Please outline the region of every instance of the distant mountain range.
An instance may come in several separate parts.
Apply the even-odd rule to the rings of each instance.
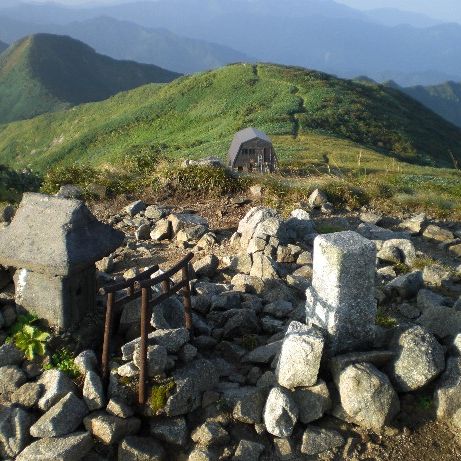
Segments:
[[[188,71],[209,68],[215,63],[220,64],[249,57],[259,61],[275,62],[318,69],[344,77],[365,74],[376,80],[392,79],[404,86],[436,84],[444,80],[461,80],[461,24],[439,24],[419,15],[385,9],[372,12],[359,11],[331,0],[159,0],[123,3],[102,7],[68,8],[54,4],[17,5],[9,8],[0,8],[0,16],[35,25],[36,30],[70,35],[90,43],[97,51],[107,53],[114,57],[121,57],[167,65],[174,70]],[[188,56],[196,56],[197,66],[188,65],[181,68],[172,60],[159,60],[161,54],[168,55],[169,51],[159,52],[167,43],[178,42],[178,37],[172,36],[159,38],[159,28],[180,36],[210,42],[195,55],[190,50],[200,48],[204,43],[190,43]],[[104,15],[123,22],[116,25],[125,44],[119,38],[112,46],[108,37],[114,37],[112,30],[115,26],[110,21],[93,23],[89,21]],[[6,32],[2,22],[0,26],[0,40],[12,41]],[[209,43],[217,43],[228,48],[218,50]],[[175,57],[178,47],[172,45],[168,48]],[[199,62],[202,55],[214,57]],[[156,54],[151,51],[157,45],[159,49]],[[95,24],[99,24],[101,29],[97,30]],[[137,30],[133,24],[142,27]]]
[[[164,29],[152,29],[125,21],[121,21],[105,16],[70,23],[65,25],[29,23],[12,19],[1,15],[2,10],[0,8],[0,38],[10,42],[17,40],[24,36],[40,32],[66,35],[82,41],[93,47],[97,52],[102,53],[117,59],[126,59],[149,64],[153,64],[182,73],[190,73],[215,68],[229,63],[254,60],[248,56],[227,47],[199,40],[182,37]]]
[[[45,34],[39,34],[24,38],[15,43],[0,55],[0,123],[33,117],[42,113],[55,111],[86,102],[103,100],[119,92],[152,82],[163,83],[172,81],[181,75],[156,66],[136,63],[131,61],[119,61],[96,53],[93,49],[81,42],[68,37]]]
[[[8,45],[5,43],[1,41],[0,42],[0,53],[1,53],[6,49],[8,48]]]
[[[424,87],[423,86],[419,86],[404,88],[400,88],[403,92],[417,100],[432,110],[457,126],[461,127],[461,83],[450,81],[442,84]]]

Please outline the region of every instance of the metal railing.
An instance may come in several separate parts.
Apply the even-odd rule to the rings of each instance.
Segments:
[[[104,294],[107,294],[102,360],[101,364],[103,380],[107,388],[110,375],[109,360],[113,326],[120,317],[123,306],[128,302],[141,297],[140,342],[140,362],[138,396],[138,402],[143,405],[146,401],[147,365],[148,332],[149,328],[149,317],[153,308],[166,300],[182,289],[184,309],[184,319],[185,327],[190,331],[192,327],[190,285],[189,263],[194,257],[194,253],[190,253],[174,266],[158,276],[151,278],[153,274],[160,269],[157,265],[152,267],[140,274],[124,282],[108,286],[103,289]],[[179,282],[171,284],[171,278],[180,271],[182,275]],[[153,298],[152,286],[160,285],[161,293]],[[115,293],[126,289],[128,294],[117,300],[115,298]]]

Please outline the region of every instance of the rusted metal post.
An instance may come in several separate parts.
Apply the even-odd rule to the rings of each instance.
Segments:
[[[190,332],[192,328],[191,303],[190,282],[189,275],[188,262],[182,267],[182,279],[187,283],[183,289],[184,314],[185,324],[186,330],[187,328]]]
[[[146,402],[146,398],[147,360],[148,327],[149,293],[150,288],[144,287],[141,292],[141,326],[140,349],[140,372],[139,379],[138,400],[140,405],[142,405]]]
[[[102,364],[102,372],[103,380],[106,387],[109,382],[109,376],[110,372],[109,367],[110,342],[111,336],[111,331],[113,311],[114,299],[114,293],[108,293],[107,298],[106,313],[105,318],[104,337],[103,341]]]
[[[169,280],[165,280],[161,282],[161,289],[162,293],[168,293],[170,289],[170,284]]]

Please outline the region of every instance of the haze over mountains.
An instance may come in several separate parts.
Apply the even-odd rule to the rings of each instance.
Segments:
[[[68,37],[44,34],[27,37],[17,42],[0,55],[0,123],[29,118],[47,112],[51,112],[86,102],[103,100],[119,92],[154,82],[161,83],[170,82],[180,75],[153,65],[140,64],[130,61],[120,61],[98,54],[91,48],[83,43]]]
[[[394,80],[401,85],[436,84],[446,80],[461,80],[461,24],[441,24],[414,13],[381,11],[367,12],[357,10],[331,0],[158,0],[73,8],[52,4],[25,5],[18,3],[14,6],[0,8],[0,14],[3,18],[0,29],[0,40],[9,41],[18,37],[9,37],[7,19],[25,22],[27,34],[39,31],[68,34],[89,43],[97,50],[118,58],[130,58],[152,63],[160,54],[161,45],[156,55],[145,50],[158,40],[152,29],[166,29],[186,40],[191,38],[219,44],[228,48],[220,51],[207,43],[208,51],[213,57],[200,63],[203,69],[234,61],[243,56],[255,60],[302,66],[321,70],[345,77],[366,75],[378,81]],[[98,19],[97,27],[85,21],[107,16],[122,22],[116,25],[122,37],[130,37],[129,44],[124,48],[120,40],[113,43],[104,37],[113,37],[114,22]],[[171,70],[186,71],[191,67],[181,67],[171,58]],[[205,44],[195,42],[191,47],[201,47]],[[157,64],[165,65],[169,62],[165,59]],[[208,53],[201,48],[199,55]]]

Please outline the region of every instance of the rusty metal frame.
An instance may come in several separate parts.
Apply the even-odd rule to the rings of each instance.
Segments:
[[[191,301],[189,264],[194,257],[194,253],[190,253],[174,266],[159,276],[152,278],[150,276],[160,269],[157,265],[152,267],[135,277],[124,282],[106,287],[103,292],[107,297],[103,346],[101,365],[103,380],[107,388],[110,372],[109,366],[110,346],[112,335],[113,325],[121,313],[122,307],[128,302],[141,297],[141,316],[140,325],[141,329],[140,346],[140,368],[138,394],[138,404],[144,404],[147,399],[146,393],[147,373],[147,356],[149,325],[149,316],[153,308],[166,300],[181,290],[183,297],[185,327],[191,332],[192,326]],[[151,288],[156,285],[161,285],[161,294],[152,299],[152,292]],[[171,277],[181,270],[181,281],[171,284]],[[120,299],[115,301],[115,293],[126,289],[129,293]]]

